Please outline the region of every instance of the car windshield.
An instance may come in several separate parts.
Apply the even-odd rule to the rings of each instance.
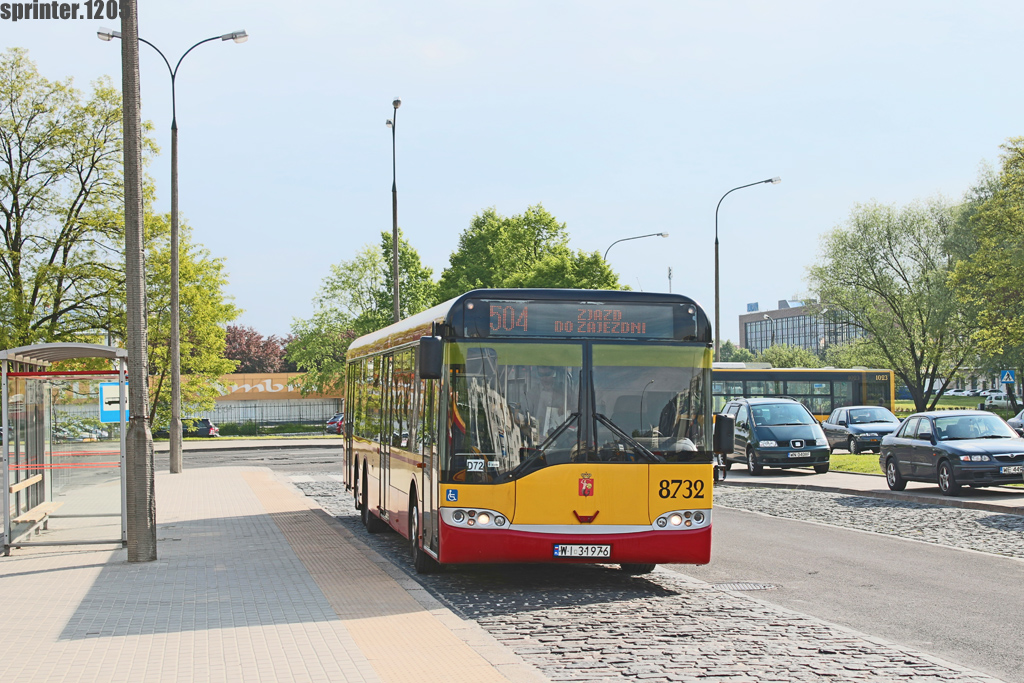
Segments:
[[[633,344],[595,344],[593,348],[593,374],[595,410],[598,417],[596,427],[596,459],[603,461],[617,461],[640,445],[654,455],[669,461],[685,461],[701,457],[707,450],[705,425],[710,424],[710,407],[704,400],[705,365],[707,349],[699,347],[640,346]]]
[[[805,407],[797,403],[774,403],[772,404],[756,404],[750,406],[751,414],[754,424],[760,426],[802,425],[809,424],[815,424],[816,420],[810,414]]]
[[[935,419],[936,435],[940,441],[978,439],[990,439],[1019,438],[1017,433],[1000,418],[994,415],[968,415],[962,416],[939,417]]]
[[[899,423],[898,418],[887,409],[879,407],[870,407],[872,408],[851,409],[849,412],[850,416],[849,423],[854,424],[883,423]]]

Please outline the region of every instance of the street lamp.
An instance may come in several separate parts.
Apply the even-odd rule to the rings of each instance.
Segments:
[[[715,334],[714,357],[715,362],[720,361],[720,297],[719,274],[719,248],[718,225],[718,212],[721,204],[725,197],[737,190],[762,184],[777,184],[782,182],[779,176],[768,179],[736,187],[730,190],[723,195],[716,206],[715,219]]]
[[[624,238],[617,240],[610,245],[604,254],[604,259],[607,260],[607,255],[611,248],[616,244],[620,242],[656,236],[666,238],[670,235],[666,232],[658,232],[660,233],[655,233],[626,238]]]
[[[396,157],[396,145],[395,136],[397,117],[397,110],[401,105],[401,99],[397,97],[392,102],[394,110],[393,118],[386,121],[386,125],[392,131],[393,153],[393,184],[392,188],[393,202],[393,242],[392,246],[393,256],[392,262],[393,278],[393,322],[398,322],[400,318],[399,259],[399,243],[397,209]]]
[[[765,320],[770,321],[771,327],[771,346],[774,346],[776,341],[775,328],[775,320],[767,313],[763,316]]]
[[[170,449],[169,460],[171,473],[180,473],[182,469],[182,440],[180,358],[180,311],[179,278],[178,183],[176,105],[176,74],[185,56],[198,46],[216,40],[244,43],[248,38],[246,31],[240,30],[199,41],[183,53],[173,69],[164,53],[152,43],[140,37],[138,41],[148,45],[157,51],[166,64],[170,74],[172,95],[171,148],[171,229],[170,238],[171,276],[171,322],[169,353],[171,360],[171,400]],[[98,38],[108,42],[115,38],[121,39],[121,32],[102,28],[97,31]]]

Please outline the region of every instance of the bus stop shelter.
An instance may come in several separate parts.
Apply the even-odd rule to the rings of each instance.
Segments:
[[[126,512],[125,443],[128,410],[126,384],[127,350],[102,345],[70,343],[45,343],[0,351],[2,382],[2,463],[3,552],[6,557],[13,547],[127,543]],[[110,361],[110,370],[52,371],[54,362],[83,358],[100,358]]]

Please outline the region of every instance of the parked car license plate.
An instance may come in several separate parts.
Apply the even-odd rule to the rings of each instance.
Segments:
[[[790,452],[787,457],[793,458],[808,457],[812,456],[810,452],[802,451],[804,452]]]
[[[1000,468],[1000,472],[1003,474],[1024,474],[1024,465],[1017,465],[1015,466],[1005,466]]]
[[[611,545],[570,544],[555,544],[553,553],[555,557],[590,558],[590,557],[603,558],[610,558],[611,554]]]

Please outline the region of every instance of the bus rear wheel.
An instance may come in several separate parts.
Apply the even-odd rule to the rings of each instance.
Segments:
[[[629,575],[641,575],[651,573],[655,568],[657,564],[620,564],[620,567],[623,572]]]
[[[410,501],[409,536],[413,565],[417,573],[422,574],[426,574],[435,573],[439,568],[439,564],[421,548],[419,539],[420,533],[420,516],[415,494],[413,490]]]

